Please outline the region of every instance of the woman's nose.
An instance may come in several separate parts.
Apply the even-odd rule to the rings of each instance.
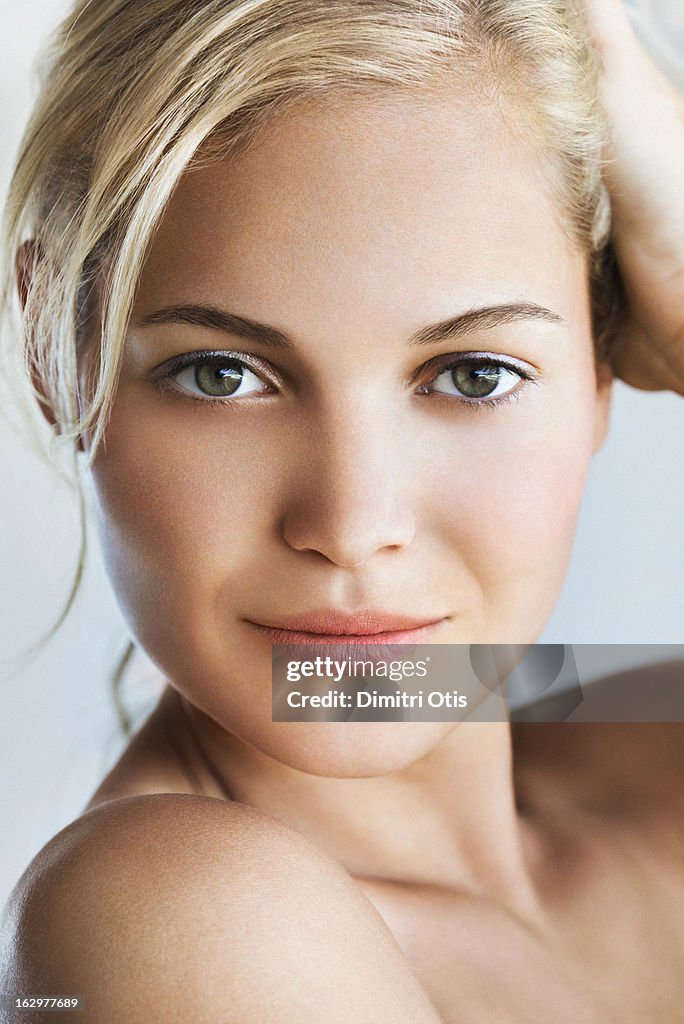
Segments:
[[[330,423],[310,432],[309,440],[300,454],[299,471],[292,480],[292,488],[282,522],[282,534],[288,545],[298,552],[316,552],[337,566],[350,568],[361,565],[376,552],[401,549],[411,543],[415,532],[415,516],[412,498],[413,489],[406,442],[397,429],[375,415],[355,415],[348,409],[343,422]]]

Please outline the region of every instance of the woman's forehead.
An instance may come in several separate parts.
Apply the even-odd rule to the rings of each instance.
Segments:
[[[421,302],[447,291],[467,304],[498,291],[538,291],[535,301],[558,300],[584,278],[584,261],[569,243],[534,140],[525,145],[493,106],[476,106],[473,97],[457,93],[449,96],[400,95],[392,99],[356,101],[354,106],[317,101],[276,116],[249,149],[237,156],[201,164],[184,175],[162,221],[143,273],[136,308],[144,314],[161,305],[195,301],[238,304],[247,315],[268,312],[296,318],[312,302],[324,302],[334,317],[345,307],[385,315],[385,307],[403,300]]]

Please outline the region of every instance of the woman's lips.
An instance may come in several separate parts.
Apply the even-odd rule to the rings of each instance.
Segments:
[[[427,642],[429,635],[445,620],[445,616],[418,619],[414,617],[371,611],[363,611],[352,614],[331,610],[321,610],[304,615],[284,617],[276,624],[267,624],[246,620],[274,644],[361,644],[365,645],[398,644]]]

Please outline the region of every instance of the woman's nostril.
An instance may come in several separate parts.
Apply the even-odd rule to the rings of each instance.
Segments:
[[[312,515],[312,508],[310,506],[289,513],[282,521],[282,536],[285,542],[292,550],[302,553],[315,553],[341,568],[357,568],[379,552],[399,552],[410,544],[415,534],[414,525],[405,514],[394,522],[388,521],[372,523],[344,519],[344,512],[340,510],[321,511],[320,515]],[[368,513],[368,505],[364,511]]]

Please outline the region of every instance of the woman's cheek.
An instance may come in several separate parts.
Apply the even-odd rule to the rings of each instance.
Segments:
[[[106,436],[106,446],[94,462],[93,475],[97,500],[98,527],[109,572],[124,614],[137,636],[154,632],[156,623],[163,621],[165,633],[173,620],[190,630],[195,616],[199,619],[222,578],[245,569],[259,529],[257,519],[269,513],[268,479],[260,453],[262,441],[240,423],[240,415],[231,420],[228,410],[195,409],[180,399],[172,409],[169,399],[143,404],[127,399],[125,392],[116,398]]]
[[[549,618],[564,582],[572,550],[578,516],[592,453],[593,413],[590,390],[587,395],[575,394],[572,401],[549,413],[542,426],[533,431],[518,452],[519,504],[511,508],[508,529],[513,541],[501,555],[507,559],[509,585],[497,587],[499,613],[496,619],[524,641],[535,639]]]
[[[456,556],[460,575],[454,586],[470,604],[472,629],[478,634],[463,638],[475,642],[527,642],[537,636],[552,611],[566,573],[592,450],[594,409],[591,390],[568,389],[564,401],[556,401],[550,388],[532,392],[527,406],[521,401],[476,414],[452,440],[448,472],[442,469],[434,493],[443,497],[434,513],[449,551]]]

